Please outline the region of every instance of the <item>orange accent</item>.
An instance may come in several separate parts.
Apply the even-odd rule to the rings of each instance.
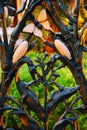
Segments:
[[[20,116],[20,120],[24,126],[28,126],[28,123],[26,119],[24,118],[26,117],[22,118]]]
[[[75,129],[76,130],[80,130],[78,120],[76,120],[73,122]]]
[[[22,1],[23,0],[16,0],[17,10],[21,7]],[[17,17],[17,18],[19,22],[21,18],[23,14],[23,13],[19,13]]]
[[[47,46],[45,46],[45,51],[49,53],[50,54],[54,52],[55,51],[51,48]],[[52,42],[52,40],[50,36],[48,36],[47,39],[47,41]]]

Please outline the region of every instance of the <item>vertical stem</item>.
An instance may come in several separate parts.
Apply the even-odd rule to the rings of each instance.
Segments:
[[[44,119],[44,130],[48,130],[47,117],[47,112],[46,108],[47,102],[47,87],[45,85],[44,90],[44,116],[45,114]]]
[[[78,20],[79,8],[80,0],[75,0],[75,4],[74,13],[74,18],[76,19],[76,23],[74,23],[74,33],[75,41],[79,40],[78,39]]]
[[[43,79],[44,91],[44,130],[48,130],[48,126],[47,117],[47,89],[46,80],[46,76],[44,70],[44,66],[43,62],[41,66],[42,70]]]
[[[9,69],[11,64],[10,63],[10,58],[9,51],[8,40],[6,27],[6,23],[5,10],[3,15],[1,15],[2,20],[2,24],[3,38],[3,46],[1,46],[1,68],[3,72],[2,73],[1,85],[0,90],[0,107],[3,108],[3,105],[6,103],[5,98],[10,85],[7,85],[5,82],[6,79],[8,74]],[[4,111],[2,111],[4,110],[0,111],[0,125],[3,125]]]
[[[81,66],[80,67],[79,65],[77,69],[75,65],[75,67],[67,66],[69,67],[71,71],[73,76],[74,76],[76,82],[80,87],[80,93],[82,97],[82,100],[85,105],[87,105],[87,82],[85,77]]]
[[[1,47],[1,65],[3,66],[1,66],[3,71],[8,71],[9,67],[10,69],[11,62],[10,53],[8,43],[7,31],[6,26],[6,22],[5,11],[3,15],[1,15],[2,20],[2,24],[3,38],[3,47]]]

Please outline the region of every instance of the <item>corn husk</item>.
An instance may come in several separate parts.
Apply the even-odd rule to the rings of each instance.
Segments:
[[[17,48],[14,53],[13,56],[12,62],[15,63],[26,54],[28,47],[28,42],[27,41],[23,41]]]
[[[58,52],[62,55],[66,57],[70,60],[71,59],[71,55],[69,50],[65,45],[63,42],[58,39],[57,38],[54,42],[56,48]]]
[[[32,23],[28,24],[28,25],[24,27],[23,32],[30,33],[32,33],[36,36],[40,38],[45,42],[45,39],[43,38],[43,34],[41,30],[40,30]]]
[[[42,9],[39,14],[37,18],[37,20],[41,23],[39,24],[43,24],[41,25],[45,28],[43,29],[49,30],[53,32],[54,32],[52,28],[51,29],[50,24],[48,20],[46,10],[44,9]]]
[[[35,26],[33,23],[29,23],[31,24],[26,25],[23,30],[23,32],[29,33],[33,33]]]

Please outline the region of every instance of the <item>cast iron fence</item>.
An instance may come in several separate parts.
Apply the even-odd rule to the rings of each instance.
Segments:
[[[65,109],[60,117],[54,124],[52,128],[54,130],[61,130],[65,129],[69,124],[72,130],[76,130],[78,129],[74,122],[78,119],[78,115],[75,110],[86,110],[87,100],[87,81],[83,69],[83,53],[87,51],[87,48],[81,42],[81,38],[87,25],[87,22],[82,28],[80,32],[78,25],[78,20],[80,5],[80,0],[75,0],[74,5],[73,12],[71,9],[69,13],[69,11],[65,4],[63,0],[24,0],[21,9],[17,10],[10,5],[10,0],[0,0],[0,20],[2,24],[3,40],[0,36],[1,61],[1,67],[2,71],[1,75],[0,94],[0,129],[7,129],[4,126],[4,113],[8,110],[10,111],[9,114],[16,114],[19,118],[19,119],[23,126],[23,130],[48,130],[48,122],[50,117],[61,102],[65,102]],[[38,56],[34,62],[30,57],[25,56],[27,52],[34,48],[35,44],[37,44],[38,40],[32,41],[31,40],[32,35],[41,38],[44,46],[48,46],[58,52],[49,57],[47,53],[44,53],[43,57]],[[77,86],[71,87],[66,88],[60,85],[59,84],[56,79],[61,77],[56,71],[67,66],[71,72],[76,82]],[[12,12],[12,16],[14,13],[14,17],[20,13],[24,11],[24,13],[20,21],[16,26],[11,34],[10,40],[8,42],[8,34],[6,24],[5,11],[4,7],[9,8]],[[22,81],[18,72],[20,68],[23,64],[27,64],[29,71],[30,76],[31,74],[32,80],[28,82]],[[10,96],[9,93],[11,86],[11,82],[15,77],[16,86],[21,96],[22,103],[20,103],[13,98],[15,97]],[[42,87],[43,85],[44,99],[43,104],[41,104],[38,95],[32,90],[32,85],[39,88],[41,83]],[[42,21],[47,23],[42,24],[39,18],[35,18],[33,11],[39,6],[41,6]],[[43,38],[42,31],[43,28],[48,31],[48,33],[52,39],[52,43],[51,43]],[[27,111],[28,109],[34,112],[43,123],[42,125],[37,122]],[[16,43],[19,38],[20,34],[24,33],[28,33],[21,43],[17,47]],[[59,12],[67,18],[68,22],[68,27],[62,22],[61,17]],[[70,104],[66,102],[68,98],[76,93],[78,93]],[[49,20],[53,21],[52,22],[58,30],[58,32],[56,32],[51,28],[49,24]],[[73,108],[73,106],[80,98],[83,103],[82,105],[77,107]],[[57,88],[53,93],[50,93],[50,97],[48,99],[49,88],[53,86]],[[14,107],[7,104],[7,100],[13,101],[18,107]],[[60,64],[57,64],[57,61],[60,61]],[[27,108],[26,110],[24,106],[26,104]],[[25,6],[27,2],[27,7]]]

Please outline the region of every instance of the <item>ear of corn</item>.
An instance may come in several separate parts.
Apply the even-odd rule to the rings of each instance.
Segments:
[[[28,42],[26,41],[24,41],[21,43],[20,44],[15,51],[13,55],[13,57],[12,62],[15,63],[26,54],[28,47]]]
[[[56,48],[58,52],[62,55],[66,57],[70,60],[71,59],[71,55],[69,50],[65,45],[63,42],[58,39],[57,38],[54,42]]]

